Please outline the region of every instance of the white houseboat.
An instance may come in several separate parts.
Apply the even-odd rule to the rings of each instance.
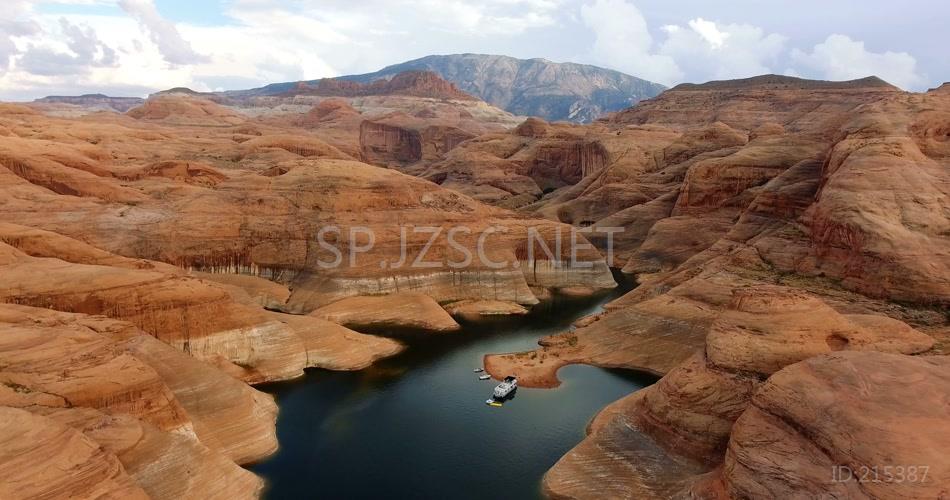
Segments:
[[[507,376],[502,383],[501,383],[494,389],[493,396],[496,399],[504,399],[517,389],[517,378],[511,376]]]

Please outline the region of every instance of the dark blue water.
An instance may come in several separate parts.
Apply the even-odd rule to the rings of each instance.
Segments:
[[[558,374],[563,383],[558,389],[518,389],[514,398],[498,409],[484,404],[497,381],[479,381],[472,368],[481,366],[483,354],[533,349],[539,337],[566,330],[575,319],[598,310],[601,305],[629,288],[624,286],[612,292],[585,299],[556,298],[538,306],[529,315],[464,325],[460,333],[412,340],[406,352],[357,373],[312,371],[302,380],[262,388],[276,396],[280,409],[277,431],[281,449],[272,458],[251,468],[268,481],[267,499],[312,498],[348,499],[361,498],[430,498],[527,499],[539,497],[541,476],[563,455],[583,438],[587,422],[605,405],[656,380],[649,376],[578,365],[563,367]]]

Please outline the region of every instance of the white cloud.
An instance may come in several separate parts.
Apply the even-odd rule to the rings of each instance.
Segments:
[[[623,0],[597,0],[591,4],[584,4],[581,9],[581,17],[585,25],[596,34],[591,56],[596,61],[645,79],[669,85],[680,80],[684,75],[673,58],[667,55],[652,54],[653,40],[644,17],[636,6]]]
[[[745,24],[720,24],[699,18],[688,21],[687,27],[675,26],[664,26],[667,37],[657,52],[672,58],[685,71],[687,81],[697,82],[748,77],[773,72],[773,68],[785,49],[786,37],[776,34],[767,34],[760,28]]]
[[[786,67],[784,74],[834,80],[844,80],[876,75],[902,88],[917,90],[924,88],[928,81],[918,72],[916,58],[904,52],[869,52],[863,42],[853,40],[846,36],[834,34],[807,53],[797,49],[787,50],[788,38],[782,34],[765,32],[762,28],[748,24],[722,23],[697,17],[688,21],[684,25],[674,24],[659,27],[666,39],[655,42],[644,17],[636,6],[628,0],[592,0],[581,6],[581,16],[585,25],[593,32],[595,39],[590,55],[594,62],[612,67],[639,77],[669,85],[681,81],[699,82],[747,77],[776,72],[776,68]]]
[[[918,72],[916,58],[905,52],[890,52],[877,53],[868,51],[862,41],[856,41],[845,35],[832,34],[822,43],[815,45],[810,54],[797,49],[792,50],[791,57],[792,63],[800,68],[799,72],[830,80],[846,80],[875,75],[903,89],[918,90],[926,86],[926,79]]]
[[[30,9],[29,3],[24,0],[13,0],[4,5],[4,14],[0,21],[0,75],[4,74],[9,67],[11,59],[20,53],[21,49],[16,42],[17,38],[35,34],[39,31],[39,27],[33,21],[21,19]]]
[[[209,61],[208,57],[195,52],[189,43],[183,38],[174,24],[162,17],[156,8],[152,0],[119,0],[118,5],[131,16],[139,22],[143,29],[149,33],[151,39],[168,63],[181,65],[200,63]]]
[[[101,41],[93,28],[87,25],[77,25],[71,23],[62,17],[59,22],[63,40],[60,44],[46,42],[40,45],[30,45],[19,59],[17,64],[18,68],[35,75],[51,76],[58,75],[73,75],[88,72],[91,68],[102,67],[115,67],[118,62],[116,51]],[[67,51],[62,50],[57,45],[64,45]]]
[[[37,14],[33,12],[28,19],[37,26],[35,33],[17,39],[21,55],[15,57],[8,72],[0,75],[0,96],[5,99],[23,100],[50,94],[71,94],[101,92],[109,94],[141,96],[156,90],[176,86],[186,86],[195,83],[193,66],[174,66],[167,63],[154,44],[141,42],[141,28],[134,19],[124,16],[90,15],[69,15],[67,24],[80,30],[64,28],[60,15]],[[97,50],[89,49],[94,44]],[[142,50],[136,50],[137,43]]]
[[[702,18],[698,18],[688,21],[689,27],[707,41],[712,48],[717,49],[722,48],[725,42],[729,37],[730,33],[721,31],[714,22],[708,21]]]
[[[908,53],[869,53],[861,43],[836,34],[807,51],[789,50],[787,37],[753,25],[716,20],[665,10],[668,26],[649,25],[659,6],[633,0],[358,0],[230,0],[223,2],[222,21],[214,24],[173,23],[160,15],[152,0],[3,0],[4,15],[0,21],[0,99],[34,97],[49,93],[74,93],[91,90],[137,95],[179,85],[199,90],[246,88],[277,82],[373,71],[388,65],[431,54],[475,52],[587,62],[609,67],[664,84],[745,77],[778,71],[831,79],[852,78],[874,73],[898,85],[914,89],[924,86],[916,61]],[[724,10],[721,15],[744,20],[743,12]],[[70,15],[52,14],[68,2]],[[108,7],[119,4],[127,14]],[[187,10],[176,19],[187,18]]]
[[[596,0],[581,7],[583,22],[596,34],[592,57],[599,62],[642,78],[669,85],[682,81],[700,81],[745,77],[772,72],[771,68],[784,50],[786,38],[777,34],[767,34],[760,28],[745,24],[721,24],[701,18],[690,19],[685,26],[667,25],[659,29],[667,38],[655,45],[644,17],[633,3],[625,0]]]

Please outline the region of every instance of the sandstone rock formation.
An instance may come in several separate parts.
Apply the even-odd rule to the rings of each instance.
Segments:
[[[360,126],[360,142],[362,157],[369,163],[394,166],[405,166],[424,160],[435,160],[465,141],[474,138],[476,135],[460,128],[448,125],[431,125],[431,118],[420,118],[398,113],[371,120],[363,121]]]
[[[199,98],[186,98],[178,96],[157,96],[149,99],[140,106],[130,109],[127,113],[130,117],[141,120],[156,121],[179,125],[235,125],[243,122],[247,119],[240,114],[211,101]]]
[[[944,451],[950,440],[946,426],[947,410],[943,402],[950,377],[950,361],[945,356],[917,358],[868,352],[843,352],[827,356],[816,357],[789,367],[773,375],[753,397],[751,405],[736,422],[722,468],[691,486],[695,494],[708,498],[786,497],[794,495],[851,498],[941,498],[950,493],[950,468]],[[778,463],[788,463],[790,458],[798,467],[774,467]]]
[[[344,79],[330,78],[319,80],[313,83],[301,82],[286,94],[295,95],[313,95],[347,97],[354,97],[372,95],[403,95],[441,99],[474,100],[475,98],[458,89],[455,85],[445,80],[436,73],[429,71],[404,71],[393,75],[389,78],[382,78],[365,84]]]
[[[546,476],[544,487],[555,496],[586,498],[599,491],[606,477],[611,489],[630,497],[669,497],[693,484],[699,474],[721,464],[736,422],[763,388],[762,382],[784,367],[836,351],[853,350],[914,354],[927,351],[933,344],[932,339],[901,322],[880,316],[842,315],[816,298],[790,288],[768,286],[738,289],[729,307],[710,326],[705,349],[667,373],[657,384],[614,403],[600,414],[590,428],[590,436],[561,460]],[[743,498],[742,493],[726,498]],[[792,487],[787,493],[801,490]]]
[[[129,476],[117,458],[80,432],[41,416],[34,415],[23,410],[0,407],[0,416],[5,424],[0,429],[0,466],[4,479],[0,484],[0,493],[5,498],[61,498],[72,497],[121,499],[119,498],[144,499],[150,498]]]
[[[444,332],[457,330],[461,328],[441,306],[429,296],[417,293],[397,293],[389,296],[363,296],[346,298],[313,311],[311,315],[360,331],[372,330],[381,332],[407,330],[416,330],[428,332]]]
[[[549,233],[571,230],[553,223],[520,219],[507,212],[487,208],[468,198],[411,177],[357,163],[332,160],[341,155],[331,147],[301,147],[284,133],[255,135],[242,143],[243,155],[233,156],[232,133],[227,127],[203,128],[195,132],[206,139],[175,136],[174,128],[164,131],[181,142],[152,142],[140,127],[109,123],[102,126],[129,132],[130,141],[116,145],[119,159],[101,160],[102,145],[93,152],[87,145],[64,146],[59,150],[71,157],[38,158],[29,152],[45,144],[29,138],[10,138],[17,148],[4,163],[17,171],[5,175],[17,197],[3,206],[6,219],[80,238],[94,246],[122,254],[175,264],[196,271],[247,273],[286,283],[296,282],[286,310],[300,313],[349,295],[394,291],[397,285],[424,291],[441,302],[466,299],[500,299],[529,304],[536,300],[529,286],[567,287],[587,284],[603,288],[614,284],[602,261],[591,270],[545,268],[517,257],[528,227],[539,226]],[[437,220],[437,226],[464,225],[472,234],[457,238],[474,250],[480,231],[499,226],[488,250],[494,262],[508,260],[507,270],[490,270],[477,263],[459,274],[446,271],[445,261],[451,254],[444,232],[434,243],[430,258],[444,262],[434,269],[389,271],[379,268],[382,260],[399,260],[400,224],[430,225]],[[351,228],[366,226],[376,232],[375,250],[359,254],[353,265],[324,272],[318,262],[332,260],[333,254],[317,243],[316,232],[325,225],[337,226],[347,235]],[[145,159],[153,166],[182,155],[213,169],[173,175],[162,165],[164,174],[143,176],[138,167],[126,166]],[[421,249],[429,234],[408,233],[412,248]],[[47,170],[71,181],[67,184],[46,182]],[[50,217],[34,209],[39,200],[60,216]],[[504,289],[484,281],[489,275],[513,284]],[[83,195],[60,199],[60,205],[50,204],[60,193]],[[602,260],[596,252],[589,251],[580,258]],[[49,124],[50,134],[57,134],[59,124]],[[84,224],[66,213],[87,217]],[[35,115],[25,115],[38,122],[47,120]],[[244,226],[241,234],[229,229]],[[531,266],[528,274],[521,267]]]
[[[406,171],[459,191],[485,202],[508,208],[524,207],[538,200],[546,193],[579,184],[623,157],[611,147],[620,139],[599,126],[584,127],[564,124],[548,124],[535,118],[529,118],[508,134],[487,134],[463,143],[443,156],[439,161],[422,162]],[[585,220],[565,221],[581,225]]]
[[[445,305],[445,310],[453,316],[467,320],[472,321],[491,316],[523,315],[529,312],[524,306],[510,302],[490,300],[462,300]]]
[[[152,498],[217,495],[218,491],[253,499],[262,487],[261,481],[235,464],[257,460],[273,452],[277,445],[274,430],[276,408],[271,397],[258,392],[239,381],[147,335],[130,324],[101,317],[65,313],[20,306],[0,305],[0,326],[5,338],[0,353],[0,407],[21,408],[81,432],[90,442],[86,445],[98,450],[122,470]],[[17,465],[26,476],[50,467],[43,457],[23,452]],[[75,478],[77,491],[99,480],[78,471],[73,473],[65,466],[60,468]],[[42,419],[29,425],[45,429]],[[21,498],[22,492],[15,492],[10,498]]]
[[[262,480],[238,466],[264,458],[276,450],[274,400],[246,385],[298,377],[309,367],[354,371],[404,349],[398,341],[360,333],[306,312],[355,304],[348,317],[328,315],[341,323],[372,327],[397,324],[444,332],[459,326],[438,303],[500,301],[517,314],[549,289],[606,288],[616,286],[601,254],[588,244],[579,254],[529,252],[524,245],[530,235],[549,247],[559,231],[571,234],[571,227],[494,208],[421,179],[361,162],[353,119],[368,118],[339,101],[315,108],[310,120],[284,122],[205,95],[178,90],[155,96],[126,114],[98,113],[76,120],[42,114],[43,107],[0,106],[0,373],[0,409],[12,424],[4,430],[0,467],[17,490],[0,492],[0,496],[61,495],[68,490],[82,497],[253,498],[262,493]],[[378,105],[397,104],[434,123],[423,135],[426,154],[439,155],[456,143],[455,132],[438,118],[451,109],[457,122],[481,126],[483,103],[467,99],[463,106],[412,96],[381,96]],[[492,259],[461,268],[450,265],[461,252]],[[337,252],[347,258],[337,267],[325,267]],[[454,226],[464,226],[465,233],[448,235]]]
[[[642,284],[639,289],[609,306],[608,318],[582,330],[576,345],[557,364],[603,350],[602,364],[613,367],[623,355],[602,347],[630,341],[630,319],[636,317],[638,326],[651,324],[636,316],[651,308],[648,316],[666,324],[673,319],[681,349],[647,349],[629,353],[633,364],[654,370],[656,362],[643,363],[644,351],[674,357],[665,372],[700,346],[709,322],[727,304],[733,289],[745,285],[776,283],[800,287],[830,299],[836,307],[858,312],[880,312],[936,329],[947,321],[930,307],[947,305],[950,279],[945,209],[947,178],[946,158],[935,138],[948,104],[941,93],[907,94],[874,79],[837,83],[805,81],[783,77],[764,77],[743,81],[679,87],[604,122],[622,134],[636,134],[625,151],[612,149],[617,143],[603,142],[613,158],[622,158],[574,186],[562,189],[529,208],[541,215],[578,225],[592,224],[591,241],[605,249],[607,240],[595,231],[613,226],[626,228],[613,242],[615,255]],[[877,176],[896,175],[899,187]],[[895,307],[891,300],[902,300],[906,306]],[[673,337],[650,333],[650,339]]]
[[[941,490],[906,484],[883,493],[856,484],[828,487],[807,467],[820,462],[815,447],[835,455],[826,445],[787,440],[775,451],[761,443],[765,436],[800,428],[796,422],[751,423],[741,454],[723,466],[742,428],[734,425],[769,378],[784,367],[843,350],[894,352],[893,363],[915,363],[908,355],[941,352],[926,332],[939,340],[945,336],[950,289],[947,229],[948,171],[944,132],[950,104],[939,89],[921,94],[904,93],[874,78],[845,82],[814,82],[770,75],[742,81],[680,86],[600,123],[607,131],[597,133],[614,160],[589,178],[556,191],[528,208],[536,214],[580,226],[627,228],[614,241],[615,254],[639,283],[639,288],[608,305],[604,313],[578,322],[576,330],[540,340],[539,350],[486,357],[485,366],[491,373],[514,373],[527,385],[554,386],[558,367],[571,363],[638,369],[667,375],[656,385],[610,405],[591,426],[591,436],[560,461],[544,482],[553,497],[670,497],[693,487],[693,493],[720,498],[807,496],[832,490],[840,496],[915,497],[915,491],[938,498]],[[639,137],[620,150],[606,138],[617,133]],[[848,388],[815,401],[848,405]],[[791,399],[771,404],[770,413],[810,404]],[[885,401],[914,397],[908,392],[887,388]],[[532,137],[549,133],[534,124],[523,133]],[[772,467],[780,461],[794,472],[784,475]],[[881,453],[893,445],[883,441],[869,447]],[[886,419],[887,409],[866,407]],[[697,474],[715,469],[719,472],[699,479]],[[607,238],[591,237],[603,249]],[[946,390],[934,389],[937,398],[946,398]],[[831,464],[849,465],[838,456]],[[898,463],[880,457],[883,466]]]

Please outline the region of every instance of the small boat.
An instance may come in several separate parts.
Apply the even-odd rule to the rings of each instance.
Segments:
[[[482,375],[481,375],[477,378],[480,380],[487,380],[491,378],[491,376],[486,374]]]
[[[476,368],[472,371],[475,373],[480,373],[484,371],[484,369],[482,368]]]
[[[504,405],[500,402],[496,401],[494,398],[489,398],[491,399],[486,400],[486,404],[493,407],[500,407]]]
[[[502,383],[501,383],[493,390],[493,397],[497,400],[506,398],[517,389],[517,378],[512,376],[507,376]]]

